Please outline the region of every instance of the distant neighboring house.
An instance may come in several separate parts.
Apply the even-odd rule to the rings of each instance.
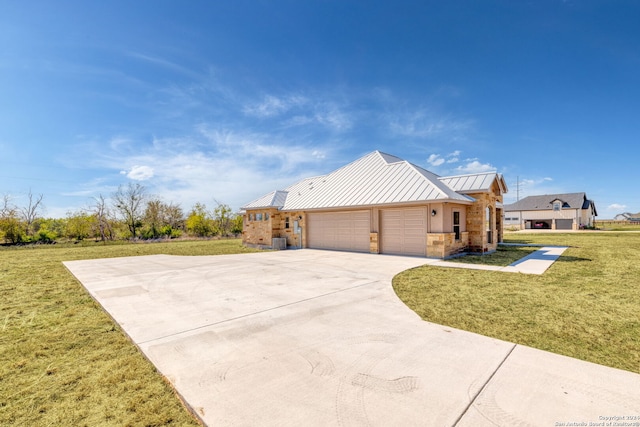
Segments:
[[[636,222],[640,221],[640,213],[634,214],[627,212],[614,216],[614,220],[619,221],[632,221]]]
[[[503,176],[495,172],[445,177],[441,177],[395,156],[375,151],[329,174],[305,179],[281,190],[276,190],[244,205],[243,243],[250,246],[267,247],[296,247],[445,258],[461,252],[489,252],[495,250],[503,235],[502,214],[502,201],[507,189]]]
[[[566,230],[577,230],[583,227],[593,226],[597,213],[595,203],[587,198],[584,192],[576,193],[556,194],[533,196],[528,196],[513,204],[504,205],[504,227],[515,227],[519,229],[543,229]]]

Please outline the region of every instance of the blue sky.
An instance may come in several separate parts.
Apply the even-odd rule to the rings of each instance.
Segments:
[[[0,3],[0,195],[10,195],[19,206],[29,192],[44,195],[45,216],[64,217],[66,212],[90,206],[97,195],[108,197],[122,184],[136,181],[167,202],[179,203],[187,212],[196,201],[213,208],[217,200],[236,208],[272,190],[282,188],[304,177],[327,173],[377,149],[398,156],[443,176],[492,170],[503,173],[510,190],[504,202],[515,202],[518,179],[520,196],[583,191],[595,201],[601,219],[626,211],[640,212],[640,193],[637,182],[640,135],[640,2],[632,1],[258,1],[34,1]]]

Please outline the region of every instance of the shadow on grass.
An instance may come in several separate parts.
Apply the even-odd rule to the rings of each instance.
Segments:
[[[565,256],[561,255],[556,261],[557,262],[592,262],[593,260],[589,258],[578,257],[572,256]]]

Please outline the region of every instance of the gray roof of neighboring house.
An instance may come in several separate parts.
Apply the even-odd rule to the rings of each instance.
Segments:
[[[640,220],[640,213],[638,213],[634,214],[629,212],[624,212],[626,213],[619,214],[615,216],[615,218],[622,217],[629,220],[631,219],[636,220]]]
[[[557,200],[563,202],[562,209],[588,209],[592,207],[595,215],[597,216],[597,212],[593,201],[588,199],[585,192],[576,193],[550,194],[546,195],[530,196],[526,197],[515,203],[506,205],[504,207],[504,212],[523,211],[548,210],[553,210],[553,203]]]
[[[276,207],[282,210],[302,210],[340,208],[431,201],[453,201],[461,203],[472,203],[474,199],[454,190],[451,186],[447,185],[446,180],[420,167],[394,156],[377,151],[375,151],[337,170],[326,175],[304,179],[281,191],[274,191],[244,206],[243,209],[253,209],[265,207]],[[483,182],[489,178],[482,178]]]

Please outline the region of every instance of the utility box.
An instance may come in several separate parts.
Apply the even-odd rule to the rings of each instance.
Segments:
[[[287,247],[287,242],[286,238],[272,238],[272,249],[275,250],[285,250]]]

